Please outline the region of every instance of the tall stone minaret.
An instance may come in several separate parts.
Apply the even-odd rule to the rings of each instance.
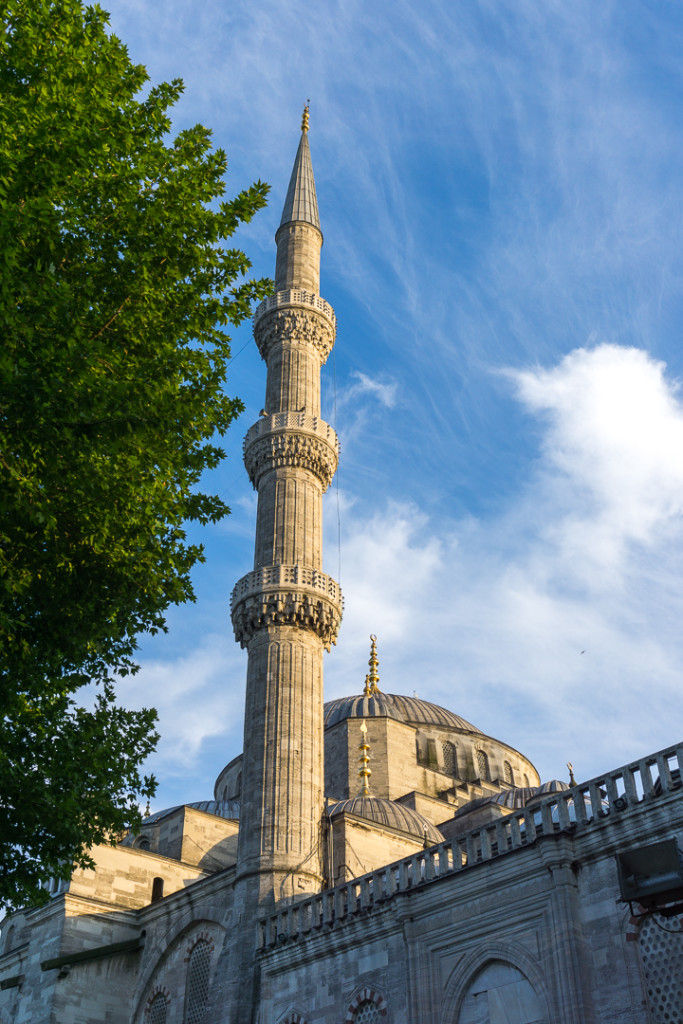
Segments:
[[[335,315],[329,304],[319,296],[319,267],[322,238],[308,139],[308,111],[305,107],[301,137],[276,239],[277,249],[275,292],[256,309],[253,336],[267,366],[266,405],[257,423],[248,430],[244,445],[245,466],[258,495],[254,568],[234,588],[231,607],[236,638],[248,651],[241,813],[236,883],[246,885],[261,914],[269,911],[276,902],[296,900],[322,888],[323,749],[323,653],[336,640],[343,605],[338,584],[322,572],[322,497],[336,470],[339,446],[334,430],[320,419],[320,371],[335,342]]]

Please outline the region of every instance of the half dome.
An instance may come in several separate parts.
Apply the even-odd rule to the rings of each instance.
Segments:
[[[410,808],[386,799],[369,796],[359,796],[333,804],[329,811],[330,818],[345,813],[350,813],[369,821],[408,833],[414,837],[424,840],[425,836],[432,845],[443,842],[443,837],[439,830],[424,817]]]

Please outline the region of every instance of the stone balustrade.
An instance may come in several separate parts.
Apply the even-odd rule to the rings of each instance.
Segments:
[[[422,886],[531,845],[541,837],[588,830],[597,823],[607,823],[635,812],[640,805],[666,798],[673,790],[681,789],[683,774],[683,748],[682,744],[664,750],[570,789],[550,794],[531,806],[401,860],[286,908],[260,923],[260,948],[264,950],[288,941],[295,941],[325,927],[329,928],[403,892]]]
[[[341,607],[343,603],[340,586],[333,578],[319,570],[298,565],[279,565],[263,567],[250,572],[240,579],[234,588],[231,597],[231,609],[240,600],[247,596],[269,588],[286,589],[293,587],[304,587],[319,591]]]
[[[281,431],[301,431],[309,434],[313,434],[325,441],[339,453],[339,445],[335,430],[321,418],[297,412],[280,412],[275,414],[262,416],[259,420],[250,427],[245,436],[243,446],[243,452],[261,436]]]
[[[239,580],[231,595],[231,616],[236,639],[244,648],[257,631],[272,626],[292,626],[311,630],[319,635],[327,651],[336,641],[343,610],[343,600],[340,585],[321,570],[294,565],[279,564],[252,571]]]
[[[274,309],[290,306],[308,306],[323,314],[329,321],[334,332],[336,328],[336,316],[330,304],[320,296],[303,290],[285,290],[277,292],[263,300],[256,309],[253,318],[254,327],[262,316]]]

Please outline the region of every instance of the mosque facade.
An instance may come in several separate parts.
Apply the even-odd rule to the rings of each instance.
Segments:
[[[232,591],[231,614],[235,637],[248,654],[244,752],[220,771],[212,800],[176,806],[146,817],[139,833],[91,851],[96,865],[55,886],[49,904],[14,914],[4,925],[0,942],[0,1024],[597,1024],[683,1024],[683,746],[673,746],[584,783],[543,782],[527,756],[446,709],[429,702],[384,691],[376,639],[371,637],[367,678],[352,696],[323,703],[323,659],[337,635],[342,613],[340,585],[322,571],[322,500],[339,460],[336,433],[320,416],[320,373],[335,343],[336,315],[320,294],[319,261],[322,237],[308,137],[307,111],[277,239],[275,288],[254,316],[254,338],[267,368],[265,408],[244,439],[245,466],[258,495],[254,565]]]

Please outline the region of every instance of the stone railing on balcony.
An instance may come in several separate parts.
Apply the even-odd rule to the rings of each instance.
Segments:
[[[277,292],[263,300],[256,309],[253,318],[254,326],[264,314],[274,309],[290,306],[308,306],[323,314],[329,321],[332,328],[336,330],[336,317],[333,309],[329,303],[320,296],[303,290],[285,290]]]
[[[265,950],[286,942],[296,940],[342,923],[401,893],[421,887],[532,845],[541,837],[569,833],[580,834],[596,825],[632,814],[641,806],[665,799],[672,791],[681,789],[683,774],[683,747],[681,743],[567,790],[553,793],[531,806],[435,846],[290,906],[260,923],[260,949]]]
[[[238,582],[231,595],[231,616],[236,639],[244,648],[259,629],[279,626],[289,626],[312,630],[319,635],[327,651],[336,641],[343,611],[343,600],[339,584],[322,571],[295,565],[278,565],[251,571]]]
[[[321,592],[334,603],[342,607],[342,597],[340,585],[331,577],[321,571],[296,565],[285,565],[281,564],[262,568],[250,572],[240,579],[234,588],[231,597],[231,608],[245,597],[255,593],[259,593],[265,589],[282,589],[301,587]]]
[[[245,436],[243,444],[244,451],[261,436],[280,431],[301,431],[319,437],[328,443],[338,454],[339,448],[337,436],[332,426],[320,418],[297,412],[282,412],[263,416],[249,428]]]

